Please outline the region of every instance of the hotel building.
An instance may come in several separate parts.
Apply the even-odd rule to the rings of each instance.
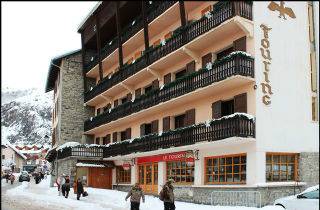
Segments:
[[[220,196],[215,197],[216,202],[224,198],[226,191],[258,191],[262,196],[262,205],[272,203],[277,197],[292,194],[297,185],[301,188],[319,183],[319,115],[318,111],[319,87],[317,76],[319,72],[318,55],[318,9],[318,2],[313,2],[189,1],[150,1],[142,2],[111,1],[99,2],[79,26],[78,31],[81,35],[82,82],[75,90],[83,94],[81,105],[84,110],[95,110],[84,121],[78,138],[67,139],[57,144],[47,155],[48,161],[65,163],[69,167],[62,170],[73,171],[76,177],[86,177],[91,186],[125,190],[137,181],[147,193],[158,194],[168,177],[175,180],[176,199],[200,203],[210,203],[211,192],[221,192]]]

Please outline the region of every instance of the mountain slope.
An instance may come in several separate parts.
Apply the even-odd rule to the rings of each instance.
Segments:
[[[51,140],[51,121],[52,99],[52,93],[46,93],[42,90],[35,89],[19,90],[9,90],[7,89],[0,93],[2,98],[1,111],[1,139],[2,143],[9,141],[10,143],[29,144],[50,144]]]

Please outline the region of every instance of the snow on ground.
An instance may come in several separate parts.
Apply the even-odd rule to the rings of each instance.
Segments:
[[[29,202],[43,203],[44,210],[48,206],[56,205],[57,206],[61,206],[61,210],[63,209],[100,210],[126,210],[130,209],[130,202],[124,200],[127,193],[119,191],[101,189],[91,188],[85,188],[89,195],[89,196],[80,198],[80,201],[76,200],[76,196],[71,187],[69,198],[67,199],[62,196],[58,196],[58,192],[56,187],[49,187],[50,177],[46,178],[37,185],[32,182],[23,182],[21,185],[7,191],[7,196],[21,196],[26,197]],[[231,207],[213,206],[189,203],[181,202],[176,202],[176,210],[258,210],[258,208],[248,207]],[[163,210],[163,203],[158,198],[146,195],[146,203],[141,203],[140,208],[142,210]],[[280,207],[272,206],[262,207],[261,210],[280,210]]]

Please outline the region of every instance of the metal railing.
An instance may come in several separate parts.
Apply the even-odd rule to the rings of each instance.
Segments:
[[[216,190],[211,193],[210,197],[210,201],[211,205],[228,206],[240,206],[253,207],[257,207],[261,208],[261,193],[258,191],[232,191],[223,190],[225,191]]]

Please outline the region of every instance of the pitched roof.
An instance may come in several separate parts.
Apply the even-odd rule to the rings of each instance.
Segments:
[[[47,78],[46,86],[45,88],[45,92],[48,92],[54,89],[54,85],[58,75],[59,69],[60,71],[59,66],[61,65],[61,61],[62,59],[73,55],[81,52],[81,49],[78,49],[55,57],[52,59],[51,60],[49,67]]]
[[[18,150],[18,148],[17,150],[15,146],[9,143],[7,143],[6,146],[10,147],[12,149],[19,155],[24,159],[26,160],[28,158],[24,155]]]

